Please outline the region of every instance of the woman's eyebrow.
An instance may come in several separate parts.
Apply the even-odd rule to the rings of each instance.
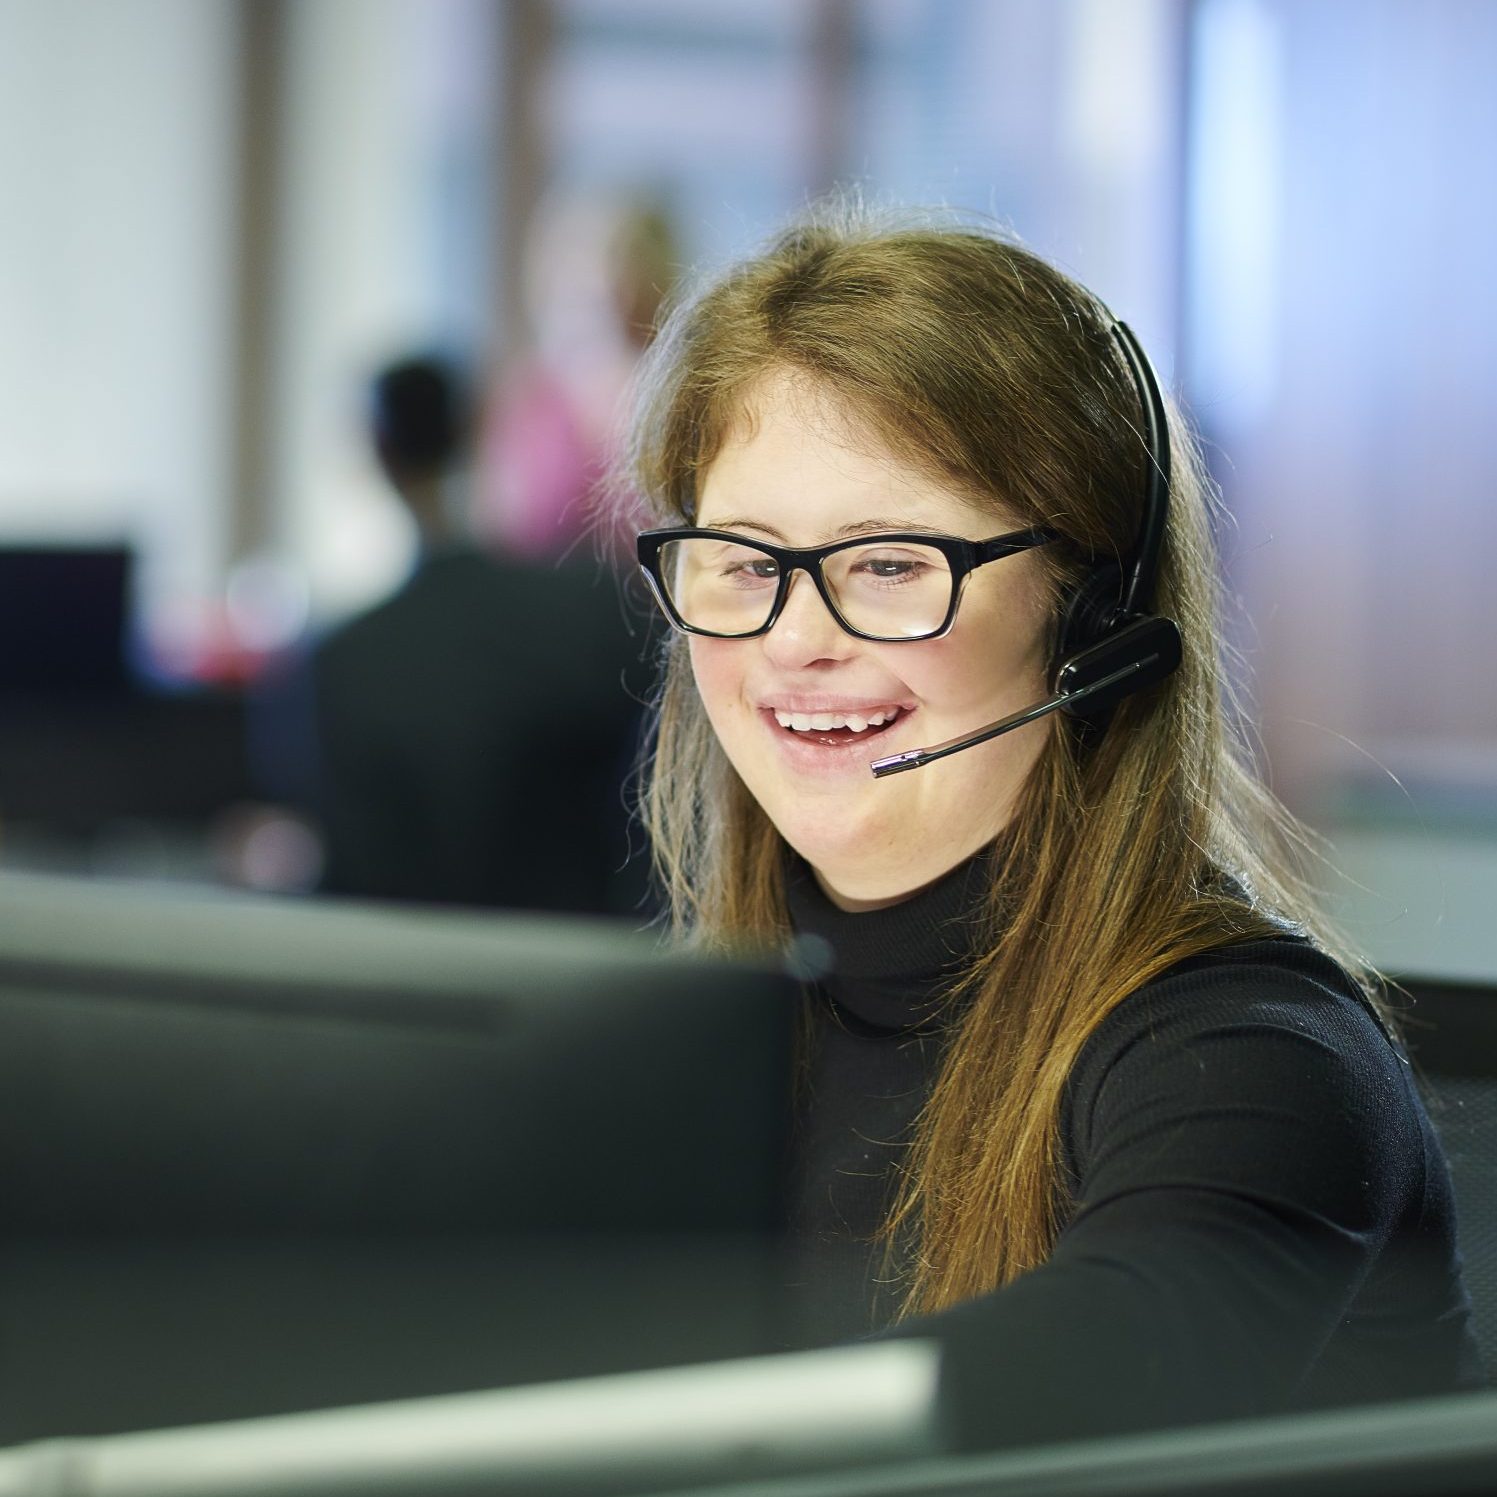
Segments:
[[[829,539],[839,539],[864,534],[907,531],[931,534],[945,534],[938,527],[902,518],[875,517],[841,526],[829,533]],[[714,520],[703,528],[740,531],[745,530],[757,531],[784,545],[790,544],[784,534],[773,526],[747,518],[734,517]]]

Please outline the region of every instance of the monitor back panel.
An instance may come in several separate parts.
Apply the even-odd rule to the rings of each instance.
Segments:
[[[772,1349],[781,1343],[774,1280],[794,982],[758,966],[688,962],[597,923],[277,905],[36,880],[0,880],[0,1439],[91,1433],[473,1388]]]

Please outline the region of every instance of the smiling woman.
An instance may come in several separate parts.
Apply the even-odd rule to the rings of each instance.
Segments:
[[[1169,411],[1134,339],[1086,290],[1003,238],[964,223],[891,222],[833,207],[682,302],[650,352],[633,429],[630,481],[659,517],[638,554],[673,633],[644,804],[679,932],[710,947],[820,934],[835,950],[836,970],[809,992],[805,1073],[790,1189],[813,1322],[829,1337],[902,1321],[942,1335],[970,1390],[961,1435],[984,1444],[1451,1389],[1478,1381],[1444,1163],[1370,975],[1335,941],[1293,865],[1294,824],[1253,777],[1231,733],[1219,656],[1207,491],[1189,434]]]
[[[1043,743],[1046,724],[991,742],[953,764],[946,773],[882,784],[868,772],[871,757],[943,738],[1021,707],[1045,691],[1047,602],[1036,557],[1021,553],[967,575],[958,612],[956,578],[942,550],[908,540],[912,533],[977,541],[993,528],[994,516],[891,452],[842,399],[801,375],[775,370],[747,391],[735,427],[703,477],[697,519],[707,528],[796,546],[842,543],[806,576],[780,570],[771,558],[753,592],[752,640],[692,634],[689,647],[693,676],[712,729],[735,770],[786,842],[815,870],[829,897],[844,908],[868,908],[907,897],[991,841],[1011,817],[1012,798]],[[696,605],[705,584],[696,576],[671,585],[673,593]],[[760,634],[774,601],[775,575],[786,578],[778,615]],[[876,752],[864,739],[872,715],[882,719]],[[869,531],[893,533],[877,543],[846,544]],[[878,640],[857,637],[853,627],[885,636]],[[884,849],[870,858],[872,838]]]

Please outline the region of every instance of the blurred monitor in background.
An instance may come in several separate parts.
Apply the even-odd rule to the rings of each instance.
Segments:
[[[0,637],[8,643],[0,655],[0,695],[74,696],[123,693],[129,686],[126,659],[127,623],[133,556],[126,547],[115,545],[82,546],[40,545],[0,547]]]
[[[249,794],[244,765],[244,723],[238,694],[215,683],[170,677],[156,670],[136,613],[138,567],[142,558],[133,546],[118,542],[75,543],[59,539],[0,547],[0,833],[0,867],[131,872],[144,876],[191,876],[202,864],[197,848],[211,819]]]
[[[370,435],[382,472],[416,524],[420,545],[414,571],[391,596],[314,643],[304,664],[270,685],[258,720],[258,750],[272,794],[311,809],[324,837],[323,892],[428,903],[629,914],[643,899],[644,877],[631,864],[625,789],[638,738],[643,636],[630,630],[613,574],[588,556],[547,562],[479,549],[466,535],[465,495],[471,427],[470,394],[460,369],[440,356],[422,355],[394,363],[374,377],[370,393]]]

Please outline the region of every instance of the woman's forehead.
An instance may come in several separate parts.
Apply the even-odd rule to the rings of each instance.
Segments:
[[[717,528],[758,529],[774,538],[795,535],[802,545],[836,538],[866,530],[920,529],[982,537],[1001,529],[1006,518],[996,501],[976,502],[954,483],[933,474],[912,449],[901,452],[887,434],[837,392],[809,376],[776,371],[754,382],[737,407],[719,450],[700,478],[696,523]]]
[[[889,444],[870,414],[843,396],[836,388],[809,372],[776,365],[766,369],[742,388],[730,405],[723,426],[722,445],[750,442],[766,420],[789,421],[834,445],[861,452],[887,449]]]

